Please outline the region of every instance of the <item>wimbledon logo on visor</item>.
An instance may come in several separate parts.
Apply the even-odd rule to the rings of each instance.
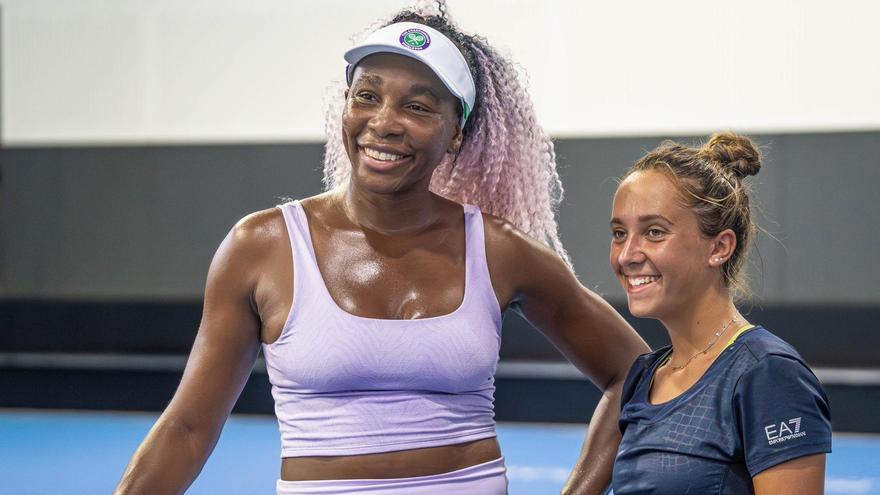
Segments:
[[[403,32],[400,36],[399,41],[402,46],[414,50],[424,50],[430,45],[431,41],[428,33],[420,29],[412,28]]]

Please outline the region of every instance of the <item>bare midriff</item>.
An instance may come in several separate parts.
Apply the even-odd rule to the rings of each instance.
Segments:
[[[291,457],[282,459],[281,479],[287,481],[361,479],[382,479],[416,477],[445,473],[495,460],[501,457],[500,447],[495,437],[459,444],[382,453],[350,456]]]

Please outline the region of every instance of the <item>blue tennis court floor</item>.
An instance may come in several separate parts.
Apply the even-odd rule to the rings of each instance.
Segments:
[[[109,494],[115,486],[135,449],[155,421],[157,414],[26,410],[0,410],[0,495],[38,495],[55,494],[76,495]],[[233,415],[228,422],[214,452],[199,477],[187,493],[196,495],[273,494],[280,466],[278,429],[274,417]],[[509,471],[510,495],[538,495],[558,493],[577,457],[585,430],[585,426],[524,423],[499,423],[498,433]],[[828,459],[826,494],[880,494],[880,435],[835,434],[832,452]]]

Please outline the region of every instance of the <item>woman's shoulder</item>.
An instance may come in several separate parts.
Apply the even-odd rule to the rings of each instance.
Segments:
[[[756,363],[766,360],[773,362],[780,360],[792,360],[801,363],[806,366],[804,360],[793,346],[764,327],[756,324],[756,327],[742,334],[737,341],[748,353],[752,357]]]
[[[256,211],[246,215],[236,222],[232,229],[235,239],[245,245],[250,245],[255,247],[287,239],[288,233],[284,213],[285,209],[294,208],[297,203],[304,206],[310,210],[321,210],[321,205],[325,204],[327,194],[325,193],[305,198],[299,199],[286,198],[284,202],[274,207]]]
[[[257,246],[279,236],[285,229],[283,213],[279,207],[275,207],[253,212],[239,219],[232,228],[231,235],[237,243],[247,246]]]
[[[550,247],[527,234],[505,219],[483,212],[486,256],[493,284],[504,293],[512,295],[522,291],[533,292],[537,290],[544,293],[551,287],[566,288],[574,291],[576,281],[568,265]]]
[[[639,388],[646,381],[650,381],[653,375],[654,369],[658,361],[665,358],[671,350],[671,346],[664,346],[654,351],[638,356],[631,366],[629,370],[623,386],[621,398],[621,409],[634,399]],[[620,427],[623,428],[623,422]]]
[[[808,388],[819,394],[823,393],[818,379],[808,364],[790,344],[766,329],[759,326],[741,335],[736,342],[742,350],[738,364],[733,364],[737,369],[735,389],[778,389],[783,387]]]
[[[559,259],[558,255],[548,246],[519,229],[511,222],[501,217],[481,211],[483,221],[487,247],[499,254],[515,260],[525,258],[536,258]]]
[[[294,203],[299,202],[311,201],[312,197],[301,200],[289,200],[274,207],[252,212],[239,219],[233,226],[224,242],[234,257],[252,262],[287,256],[290,242],[288,226],[284,211],[294,207]]]
[[[625,382],[633,386],[652,375],[652,369],[656,363],[667,356],[671,350],[671,346],[667,345],[651,352],[639,355],[631,366]]]
[[[741,373],[730,373],[733,385],[729,405],[737,427],[749,473],[754,476],[769,468],[802,456],[830,452],[831,448],[831,430],[829,401],[819,380],[791,345],[761,326],[742,334],[737,341],[746,352],[741,353]]]

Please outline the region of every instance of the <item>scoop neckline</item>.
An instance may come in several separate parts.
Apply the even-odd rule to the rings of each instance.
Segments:
[[[331,303],[333,310],[345,317],[366,322],[376,322],[397,324],[402,323],[435,321],[454,317],[463,310],[469,297],[470,289],[470,264],[472,255],[470,251],[468,215],[469,211],[467,205],[462,205],[462,212],[465,222],[464,228],[465,244],[465,261],[464,288],[461,303],[450,313],[422,318],[403,319],[399,318],[375,318],[354,314],[340,307],[328,289],[324,276],[317,261],[317,255],[313,244],[308,214],[300,201],[293,202],[304,219],[305,233],[305,238],[313,266],[320,281],[322,292]]]

